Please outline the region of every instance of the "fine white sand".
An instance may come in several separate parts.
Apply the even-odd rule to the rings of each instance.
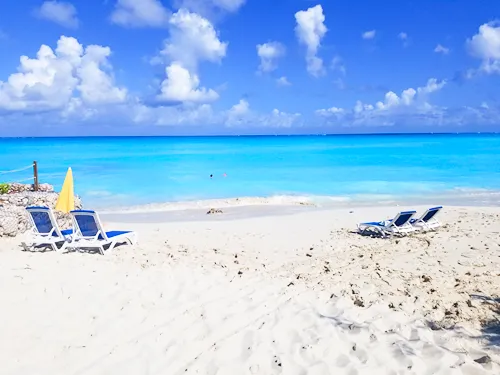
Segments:
[[[390,239],[363,237],[353,232],[358,221],[386,219],[405,207],[389,207],[317,210],[305,207],[301,211],[279,216],[274,210],[241,207],[216,215],[206,215],[200,210],[174,216],[133,213],[103,216],[107,229],[133,229],[140,234],[140,245],[119,247],[106,256],[90,253],[22,252],[19,246],[21,238],[0,239],[0,374],[214,374],[279,374],[302,375],[343,374],[500,374],[500,208],[446,208],[440,218],[446,225],[437,231]]]

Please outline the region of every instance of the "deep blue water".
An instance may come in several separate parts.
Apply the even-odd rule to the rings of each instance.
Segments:
[[[103,206],[132,205],[157,202],[250,196],[303,195],[372,199],[392,197],[422,196],[476,193],[482,189],[500,192],[500,135],[491,134],[459,135],[382,135],[243,137],[152,137],[52,138],[0,139],[0,171],[20,168],[37,159],[41,181],[61,187],[67,167],[72,167],[75,179],[75,189],[87,205]],[[14,173],[0,174],[0,183],[23,180],[32,176],[31,170]]]

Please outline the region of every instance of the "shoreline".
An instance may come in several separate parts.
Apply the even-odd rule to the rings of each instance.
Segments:
[[[109,207],[102,207],[97,210],[103,213],[108,214],[131,213],[163,212],[193,210],[200,210],[214,208],[218,209],[240,207],[265,207],[286,208],[301,206],[322,209],[372,207],[415,205],[421,206],[426,205],[435,206],[440,205],[478,207],[500,207],[500,191],[478,190],[476,189],[454,194],[407,196],[379,195],[335,196],[297,195],[275,195],[267,197],[244,197],[170,201],[143,204]]]

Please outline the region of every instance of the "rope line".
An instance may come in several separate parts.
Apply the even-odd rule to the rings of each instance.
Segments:
[[[32,168],[34,164],[29,164],[31,165],[22,168],[11,170],[4,171],[0,171],[0,175],[6,174],[9,173],[13,173],[23,171]]]

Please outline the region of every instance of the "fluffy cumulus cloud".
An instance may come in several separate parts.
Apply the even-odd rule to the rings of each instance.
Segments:
[[[399,96],[395,93],[391,91],[387,92],[385,95],[384,101],[377,102],[374,107],[370,105],[362,107],[358,105],[358,112],[369,110],[376,110],[383,111],[394,110],[398,108],[407,108],[411,107],[416,108],[421,108],[425,109],[430,108],[430,104],[426,101],[427,95],[441,89],[446,85],[446,81],[439,81],[434,78],[430,78],[425,86],[416,88],[418,89],[410,88],[403,91]]]
[[[307,69],[310,74],[314,76],[319,76],[324,74],[323,60],[317,56],[317,53],[321,43],[322,38],[326,35],[327,29],[324,23],[325,21],[325,17],[323,13],[323,9],[321,5],[317,5],[304,11],[299,11],[295,14],[296,24],[295,31],[299,41],[301,44],[305,45],[307,50],[306,55]]]
[[[0,108],[6,111],[37,111],[54,109],[67,110],[71,111],[82,105],[91,106],[123,102],[127,96],[126,88],[115,87],[111,66],[108,59],[112,51],[107,47],[96,45],[90,45],[84,48],[75,38],[62,36],[59,40],[55,50],[45,45],[41,46],[35,58],[21,57],[18,72],[9,76],[6,82],[0,81]]]
[[[277,42],[267,42],[269,43],[259,44],[256,46],[257,54],[260,59],[259,71],[264,72],[271,72],[277,68],[277,61],[280,57],[284,56],[286,49],[281,43]]]
[[[444,45],[439,44],[435,47],[434,52],[436,53],[440,53],[444,55],[450,54],[448,53],[450,52],[449,48],[442,46]]]
[[[203,61],[217,63],[226,55],[227,43],[221,42],[215,29],[211,22],[197,14],[181,9],[170,18],[169,23],[170,36],[166,41],[163,49],[159,55],[169,64],[166,69],[166,77],[161,86],[162,93],[157,98],[161,100],[178,101],[214,101],[218,96],[216,92],[210,89],[199,89],[200,80],[197,74],[198,64]],[[180,77],[175,77],[177,72]],[[184,91],[190,88],[190,92]]]
[[[213,90],[200,87],[200,81],[198,77],[195,73],[192,73],[178,63],[175,62],[166,67],[166,79],[162,82],[161,91],[157,98],[162,101],[183,102],[209,102],[218,99],[218,94]]]
[[[159,0],[117,0],[114,10],[111,15],[111,22],[126,27],[165,27],[167,26],[170,13],[162,4]]]
[[[61,1],[51,0],[53,1],[46,1],[34,12],[39,18],[51,21],[56,23],[64,27],[71,28],[77,28],[79,24],[79,21],[77,17],[77,11],[75,7],[70,3]]]
[[[221,42],[215,29],[211,22],[197,14],[181,9],[170,18],[169,25],[170,37],[166,40],[165,45],[160,54],[168,60],[178,62],[190,69],[196,69],[198,62],[202,61],[219,62],[226,55],[227,43]]]
[[[246,123],[247,119],[250,112],[250,106],[248,101],[242,98],[238,103],[232,106],[227,112],[227,117],[225,121],[226,125],[233,126],[240,124]]]
[[[392,91],[386,93],[383,101],[380,101],[374,104],[367,104],[358,100],[352,110],[347,110],[336,106],[326,109],[320,109],[315,112],[318,116],[331,119],[335,121],[339,120],[343,120],[352,124],[366,124],[372,122],[378,124],[390,124],[401,116],[419,115],[432,116],[441,111],[440,109],[428,103],[428,95],[441,89],[445,86],[446,81],[439,81],[434,78],[430,78],[425,86],[416,88],[409,88],[405,90],[399,95]]]
[[[500,22],[496,21],[481,25],[479,28],[479,32],[467,41],[467,46],[471,55],[482,60],[480,70],[489,74],[496,73],[500,73]]]
[[[362,35],[361,35],[363,39],[367,40],[374,39],[376,35],[376,30],[371,30],[369,31],[363,32]]]

